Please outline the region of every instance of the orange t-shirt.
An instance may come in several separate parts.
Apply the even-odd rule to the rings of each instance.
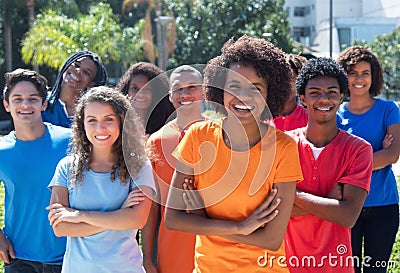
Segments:
[[[214,121],[195,123],[190,128],[174,153],[177,158],[193,167],[195,174],[195,182],[205,204],[207,214],[214,219],[244,220],[256,209],[269,194],[274,183],[294,181],[299,181],[303,179],[301,171],[296,143],[291,138],[280,131],[271,127],[261,141],[249,150],[242,152],[233,151],[226,146],[223,140],[221,124]],[[216,236],[205,236],[201,235],[196,237],[196,245],[195,264],[197,272],[289,272],[285,264],[285,252],[283,243],[278,251],[274,252],[251,245],[242,244]]]
[[[158,237],[157,266],[159,273],[174,273],[178,272],[185,273],[191,273],[194,268],[194,257],[195,235],[183,232],[170,230],[166,229],[164,222],[165,205],[171,180],[176,164],[176,159],[171,155],[177,146],[183,135],[176,126],[173,120],[167,124],[158,131],[152,134],[147,141],[147,146],[153,150],[156,158],[152,160],[152,165],[161,198],[161,219]]]

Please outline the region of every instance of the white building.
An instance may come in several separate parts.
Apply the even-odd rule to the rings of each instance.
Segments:
[[[400,0],[292,0],[286,0],[284,5],[289,15],[288,19],[291,26],[291,33],[295,40],[315,51],[314,55],[330,56],[330,46],[332,46],[332,56],[335,57],[344,48],[352,44],[352,40],[365,40],[368,42],[377,36],[391,31],[400,25]],[[330,6],[330,1],[332,1],[332,32],[330,31],[330,15],[331,11]],[[332,45],[330,42],[330,36],[332,34]]]

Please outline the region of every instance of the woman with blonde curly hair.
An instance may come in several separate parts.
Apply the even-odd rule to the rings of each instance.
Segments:
[[[67,236],[67,247],[63,264],[62,272],[81,272],[83,267],[86,272],[112,272],[118,268],[118,272],[144,272],[142,265],[142,256],[135,238],[136,230],[143,227],[148,217],[151,201],[147,196],[151,196],[154,190],[154,184],[151,168],[145,154],[143,129],[135,113],[130,113],[130,102],[128,98],[116,90],[103,86],[91,89],[81,97],[76,107],[74,122],[72,127],[74,135],[72,139],[70,155],[60,161],[49,187],[52,191],[51,204],[48,208],[49,212],[49,219],[54,231],[57,236]],[[127,153],[123,154],[123,140],[124,148]]]

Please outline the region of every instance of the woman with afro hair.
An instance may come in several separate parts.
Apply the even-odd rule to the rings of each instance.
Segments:
[[[296,182],[302,180],[296,143],[291,138],[264,121],[280,115],[290,91],[290,70],[282,51],[264,39],[253,38],[245,35],[235,41],[231,39],[223,46],[221,55],[209,61],[205,70],[205,87],[208,103],[226,117],[219,120],[212,120],[196,123],[191,126],[180,143],[174,155],[178,160],[167,202],[165,220],[167,228],[197,234],[195,254],[195,272],[289,272],[284,263],[285,254],[283,240],[292,207]]]

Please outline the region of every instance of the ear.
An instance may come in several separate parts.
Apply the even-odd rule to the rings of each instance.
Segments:
[[[304,108],[307,108],[305,101],[305,95],[301,95],[299,96],[300,100],[300,101]]]
[[[342,103],[344,98],[344,93],[341,93],[340,96],[340,103]]]
[[[9,112],[10,112],[9,105],[9,104],[4,98],[3,100],[3,105],[6,111]]]
[[[45,100],[42,105],[42,110],[40,111],[44,112],[47,108],[48,104],[48,102],[49,101]]]
[[[168,93],[169,100],[172,104],[173,102],[172,97],[172,93],[170,90]]]

